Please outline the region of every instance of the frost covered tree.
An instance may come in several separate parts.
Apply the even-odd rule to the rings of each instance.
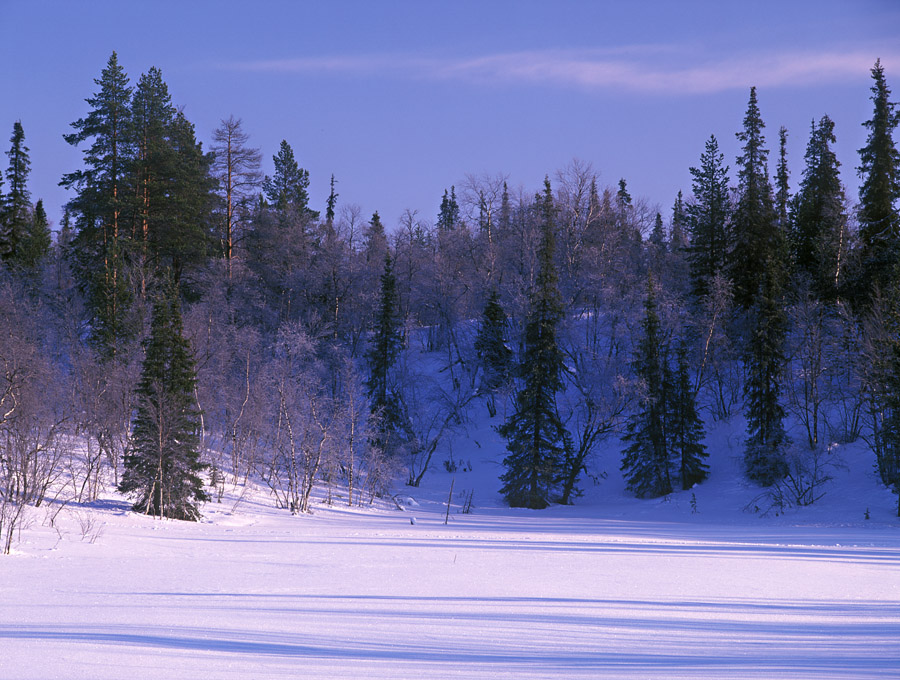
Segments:
[[[197,504],[209,500],[199,475],[206,466],[200,460],[198,449],[200,426],[200,414],[195,401],[196,368],[189,344],[184,336],[180,306],[175,285],[169,281],[154,304],[149,337],[145,344],[145,356],[136,393],[137,405],[133,423],[132,445],[124,460],[124,472],[118,490],[137,498],[133,507],[135,511],[166,518],[196,521],[200,516]]]
[[[501,492],[510,506],[540,509],[547,507],[552,500],[562,467],[564,430],[556,408],[556,395],[562,388],[563,355],[558,345],[557,330],[562,314],[554,256],[554,205],[549,179],[545,179],[545,187],[538,206],[541,222],[541,240],[538,254],[539,268],[535,283],[530,295],[528,316],[525,328],[524,351],[519,371],[523,383],[515,398],[515,411],[497,431],[507,440],[508,455],[503,461],[506,471],[501,477],[503,484]]]
[[[212,166],[213,175],[218,180],[224,209],[222,217],[221,250],[227,266],[229,281],[232,277],[232,262],[236,242],[240,239],[245,222],[249,215],[249,204],[255,192],[261,183],[260,172],[261,155],[258,149],[248,146],[249,135],[243,131],[241,120],[231,116],[226,120],[222,120],[219,127],[213,133],[213,146],[214,160]]]

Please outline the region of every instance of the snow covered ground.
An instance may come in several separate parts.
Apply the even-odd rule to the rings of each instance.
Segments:
[[[206,506],[202,523],[159,521],[129,513],[127,503],[113,493],[91,507],[66,507],[49,527],[53,507],[36,510],[13,555],[0,558],[0,678],[7,680],[62,678],[106,679],[251,678],[851,678],[900,677],[900,522],[894,516],[896,498],[875,481],[871,457],[860,444],[842,451],[845,465],[818,505],[763,517],[743,509],[760,491],[740,480],[735,423],[711,431],[712,477],[707,483],[663,500],[636,500],[625,494],[614,445],[600,457],[594,473],[607,473],[575,506],[532,511],[504,509],[497,494],[502,449],[487,425],[454,444],[454,457],[472,461],[472,472],[447,473],[439,461],[420,489],[398,487],[405,511],[386,504],[364,509],[317,505],[312,516],[295,516],[274,507],[263,489],[249,488],[235,507],[236,495]],[[474,491],[474,514],[458,513],[464,492]],[[456,488],[448,525],[443,524],[451,478]]]

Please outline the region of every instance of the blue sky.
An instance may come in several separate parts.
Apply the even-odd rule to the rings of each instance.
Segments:
[[[604,186],[625,177],[632,195],[660,205],[666,217],[679,189],[690,195],[690,165],[697,165],[706,138],[715,133],[731,167],[739,148],[734,135],[740,128],[751,85],[756,85],[773,159],[780,125],[788,127],[792,182],[799,181],[810,123],[827,113],[836,123],[837,149],[849,195],[856,198],[858,150],[866,140],[862,123],[871,114],[869,69],[880,56],[896,100],[900,100],[900,3],[892,0],[711,2],[421,1],[238,2],[232,1],[0,1],[0,149],[6,150],[14,121],[21,119],[32,156],[32,199],[43,198],[51,219],[57,221],[67,194],[56,186],[61,175],[80,167],[81,153],[62,141],[72,122],[85,114],[98,77],[113,49],[133,82],[153,65],[161,69],[175,104],[182,107],[206,146],[221,118],[240,117],[269,174],[281,138],[290,142],[301,165],[311,172],[311,205],[323,210],[332,172],[338,181],[339,204],[358,203],[366,217],[377,209],[391,228],[405,209],[418,210],[418,218],[434,221],[444,189],[463,185],[467,175],[507,175],[510,186],[532,192],[575,159],[592,165]]]

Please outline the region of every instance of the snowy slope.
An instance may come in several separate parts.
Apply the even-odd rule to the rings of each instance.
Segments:
[[[91,507],[65,507],[49,527],[50,508],[35,510],[14,555],[0,559],[0,678],[385,678],[897,678],[900,661],[900,523],[894,516],[896,498],[876,482],[870,456],[859,443],[840,450],[845,464],[818,505],[764,516],[743,509],[761,491],[741,480],[739,459],[742,423],[737,419],[710,430],[711,479],[693,490],[654,501],[629,498],[618,470],[618,445],[612,441],[593,464],[600,483],[587,483],[579,505],[535,511],[505,509],[497,495],[503,448],[489,420],[478,421],[452,444],[454,460],[471,461],[472,471],[447,473],[438,454],[421,488],[397,487],[404,511],[387,502],[364,509],[317,505],[312,516],[297,516],[275,509],[261,488],[234,489],[222,504],[205,505],[203,523],[160,522],[128,512],[127,503],[112,493]],[[459,514],[464,492],[473,492],[474,514]],[[452,479],[454,494],[448,525],[443,523]]]

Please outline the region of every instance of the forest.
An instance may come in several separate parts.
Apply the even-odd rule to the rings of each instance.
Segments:
[[[31,201],[27,121],[14,121],[0,192],[0,551],[9,552],[24,508],[54,502],[91,502],[106,488],[117,488],[142,514],[193,521],[230,486],[252,478],[267,487],[277,508],[308,513],[314,488],[325,489],[327,500],[360,506],[390,493],[395,482],[416,487],[430,470],[466,464],[444,451],[476,414],[487,414],[508,444],[501,475],[503,498],[513,508],[577,503],[593,457],[604,443],[621,440],[621,468],[631,492],[645,499],[700,485],[708,474],[704,424],[740,415],[747,420],[742,472],[780,507],[814,504],[828,476],[833,443],[865,440],[881,482],[900,494],[900,159],[894,138],[900,117],[880,61],[873,65],[867,143],[845,166],[861,176],[859,197],[845,195],[833,121],[825,114],[811,124],[803,161],[788,162],[784,127],[770,149],[755,87],[735,128],[742,153],[730,164],[711,135],[690,171],[693,183],[663,211],[631,196],[626,179],[602,187],[591,164],[577,160],[547,175],[541,187],[516,190],[505,175],[471,175],[445,188],[434,221],[408,210],[394,231],[341,196],[335,174],[320,211],[309,193],[309,178],[287,140],[273,153],[274,174],[262,175],[263,157],[237,116],[224,118],[206,146],[172,98],[158,68],[131,80],[113,52],[87,97],[85,113],[63,134],[82,154],[82,164],[59,180],[71,196],[54,239],[42,200]]]

